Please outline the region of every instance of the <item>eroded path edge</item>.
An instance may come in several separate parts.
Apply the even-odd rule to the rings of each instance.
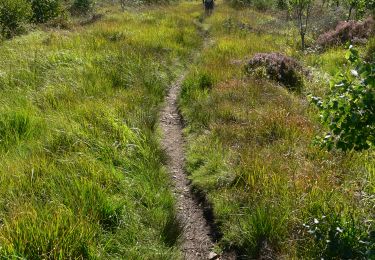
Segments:
[[[171,86],[166,97],[164,106],[161,112],[160,120],[159,124],[162,132],[162,146],[165,150],[168,156],[168,160],[167,167],[173,181],[173,190],[176,197],[177,205],[177,216],[183,228],[182,237],[182,250],[185,259],[209,259],[215,257],[212,251],[214,244],[211,239],[210,232],[210,227],[205,218],[203,209],[192,193],[190,187],[190,183],[184,171],[185,158],[184,153],[184,141],[182,131],[181,117],[178,111],[178,98],[185,75],[181,75]]]

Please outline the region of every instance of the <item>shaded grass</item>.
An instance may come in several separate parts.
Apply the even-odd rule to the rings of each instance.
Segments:
[[[136,10],[122,13],[114,11],[99,22],[73,31],[37,31],[0,44],[0,105],[0,221],[0,258],[55,259],[81,259],[85,258],[110,259],[175,259],[180,257],[177,241],[180,233],[180,228],[175,216],[175,202],[169,187],[169,179],[163,166],[165,156],[159,147],[156,125],[158,112],[167,87],[186,63],[192,51],[199,47],[201,42],[193,22],[194,17],[186,10],[197,11],[197,6],[188,3],[178,5]]]
[[[235,10],[220,2],[214,14],[205,22],[209,25],[212,45],[204,51],[199,62],[192,69],[184,82],[180,100],[180,107],[187,125],[185,131],[188,141],[187,170],[195,188],[206,193],[208,199],[212,204],[216,220],[223,234],[221,247],[236,249],[240,258],[249,259],[261,256],[265,257],[294,259],[323,257],[323,245],[310,234],[303,225],[323,215],[337,215],[340,223],[346,223],[351,218],[355,219],[353,229],[369,238],[374,227],[371,223],[374,201],[368,198],[373,197],[371,174],[374,163],[373,152],[344,154],[337,151],[328,153],[312,145],[312,139],[321,130],[313,108],[309,107],[304,93],[326,92],[328,76],[316,77],[306,80],[306,85],[301,94],[292,93],[268,80],[245,77],[243,67],[247,59],[258,52],[280,52],[294,57],[301,58],[292,39],[294,32],[289,29],[287,22],[276,32],[268,29],[268,23],[259,22],[270,20],[269,16],[247,9]],[[303,59],[304,64],[315,67],[313,72],[335,74],[343,63],[342,50],[338,49],[321,54],[312,54]],[[349,245],[353,245],[353,251],[359,245],[358,236],[351,236]],[[345,256],[345,251],[329,251],[325,256]],[[342,243],[341,237],[332,243]]]

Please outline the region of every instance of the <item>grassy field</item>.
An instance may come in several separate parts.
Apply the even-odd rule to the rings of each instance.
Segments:
[[[213,209],[216,224],[222,234],[215,251],[235,250],[242,259],[266,258],[279,259],[339,259],[346,258],[371,259],[374,248],[375,184],[375,151],[343,153],[339,151],[327,152],[312,144],[313,138],[324,130],[319,123],[317,112],[308,102],[307,94],[323,95],[327,91],[329,79],[345,65],[345,47],[338,47],[319,53],[302,54],[299,50],[298,34],[292,22],[276,12],[261,12],[248,8],[236,9],[219,0],[213,15],[206,18],[202,17],[201,1],[194,1],[160,6],[132,7],[122,13],[119,6],[101,5],[100,12],[106,14],[98,21],[84,26],[74,25],[68,30],[41,28],[0,44],[0,259],[182,259],[179,247],[180,225],[176,219],[175,199],[172,194],[170,180],[165,168],[166,156],[160,147],[160,132],[157,125],[159,112],[168,86],[185,71],[189,72],[183,84],[179,105],[185,124],[187,172],[195,190],[205,195]],[[259,52],[281,52],[297,59],[312,72],[301,92],[292,92],[269,80],[246,75],[244,69],[247,60]]]
[[[183,3],[175,6],[153,7],[121,12],[119,7],[107,7],[106,14],[102,20],[84,27],[76,26],[70,31],[49,29],[35,31],[0,44],[0,165],[0,259],[79,259],[93,258],[102,259],[177,259],[180,254],[177,243],[179,226],[175,218],[174,199],[170,190],[169,178],[163,166],[165,156],[159,147],[158,136],[156,129],[157,115],[167,87],[185,66],[193,50],[200,46],[201,41],[193,21],[200,9],[196,4]]]
[[[311,144],[314,136],[322,130],[315,111],[306,98],[308,93],[321,94],[327,90],[330,77],[339,71],[345,62],[345,47],[335,48],[322,53],[303,55],[298,51],[298,35],[292,24],[272,14],[262,13],[249,9],[237,10],[220,1],[215,13],[205,21],[212,44],[203,54],[199,62],[193,67],[184,83],[180,103],[182,114],[186,121],[185,133],[188,140],[187,169],[195,189],[206,194],[222,233],[221,248],[234,249],[239,252],[240,258],[249,259],[268,256],[274,259],[312,259],[373,258],[373,226],[375,185],[375,155],[373,151],[358,153],[327,152]],[[307,80],[301,93],[291,92],[271,81],[245,75],[243,65],[257,52],[280,52],[298,59],[313,72],[312,78]]]

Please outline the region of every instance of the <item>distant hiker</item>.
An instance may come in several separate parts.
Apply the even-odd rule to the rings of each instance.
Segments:
[[[211,15],[214,8],[214,0],[203,0],[204,7],[205,9],[206,15]]]

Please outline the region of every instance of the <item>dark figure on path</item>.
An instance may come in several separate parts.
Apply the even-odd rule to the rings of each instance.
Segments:
[[[206,15],[211,15],[214,8],[214,0],[203,0],[203,2],[205,10]]]

